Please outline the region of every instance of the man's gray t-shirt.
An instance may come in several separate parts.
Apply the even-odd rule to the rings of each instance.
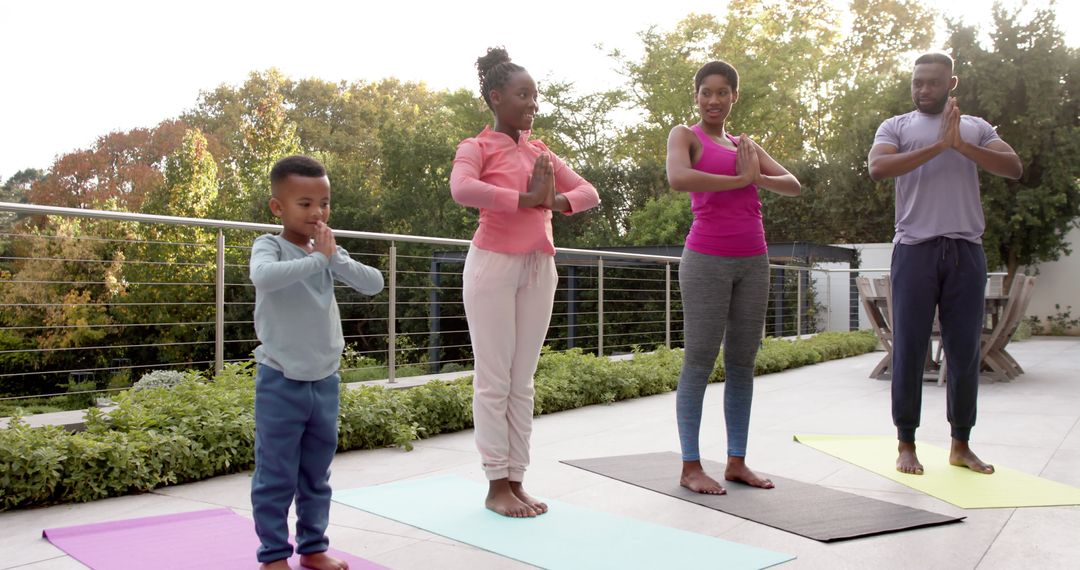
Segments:
[[[986,225],[980,199],[978,172],[976,164],[951,147],[910,172],[896,178],[895,235],[893,242],[909,245],[940,237],[959,239],[980,243]],[[941,139],[941,126],[945,113],[930,115],[917,110],[885,120],[876,131],[874,144],[889,144],[895,146],[900,154],[935,144]],[[991,125],[981,118],[962,114],[960,121],[960,136],[964,141],[982,147],[1000,139]]]

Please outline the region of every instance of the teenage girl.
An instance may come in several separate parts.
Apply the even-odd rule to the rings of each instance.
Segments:
[[[551,221],[553,211],[570,215],[598,205],[599,199],[596,190],[538,140],[530,139],[530,131],[539,108],[537,85],[524,68],[512,62],[504,48],[491,48],[476,61],[482,95],[493,115],[495,125],[459,143],[450,180],[452,196],[459,204],[480,209],[479,226],[472,239],[463,273],[463,297],[475,360],[473,409],[476,441],[489,484],[485,507],[508,517],[530,517],[547,512],[547,505],[526,493],[521,483],[529,461],[529,443],[533,415],[534,375],[550,321],[557,282]]]

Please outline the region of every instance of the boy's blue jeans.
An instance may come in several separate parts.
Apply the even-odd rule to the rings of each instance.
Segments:
[[[296,381],[285,378],[281,371],[259,364],[256,375],[255,412],[255,469],[252,481],[251,495],[255,528],[261,543],[256,556],[261,563],[289,558],[294,551],[289,541],[288,516],[289,508],[295,497],[297,521],[296,532],[297,552],[304,555],[328,550],[329,541],[325,534],[328,523],[331,493],[329,468],[337,447],[340,377],[336,374],[318,381]]]

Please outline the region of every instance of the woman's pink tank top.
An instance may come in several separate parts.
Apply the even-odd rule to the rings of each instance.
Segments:
[[[756,185],[751,184],[742,188],[717,192],[690,192],[694,219],[690,231],[685,241],[685,247],[702,254],[736,257],[754,256],[767,253],[761,210],[761,204]],[[701,129],[698,124],[690,127],[702,142],[703,149],[700,159],[691,167],[706,173],[732,176],[736,175],[736,151],[720,145]],[[728,135],[729,139],[737,145],[737,139]]]

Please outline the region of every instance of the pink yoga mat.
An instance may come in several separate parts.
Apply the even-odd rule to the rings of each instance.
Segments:
[[[259,565],[254,556],[258,541],[252,521],[225,508],[43,530],[43,536],[72,557],[95,570],[195,569],[246,570],[257,569]],[[349,562],[350,570],[387,570],[383,566],[331,548],[329,554]],[[295,556],[289,561],[292,568],[300,570],[299,557]]]

